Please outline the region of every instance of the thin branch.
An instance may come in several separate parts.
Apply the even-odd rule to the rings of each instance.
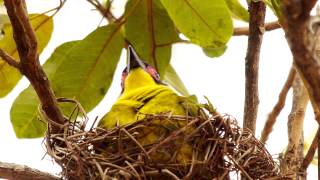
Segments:
[[[243,127],[251,130],[254,135],[255,133],[256,125],[256,121],[258,109],[259,100],[258,93],[258,72],[260,51],[264,30],[263,31],[265,15],[266,7],[263,1],[256,2],[254,1],[250,1],[249,8],[250,17],[249,26],[249,32],[247,52],[245,60],[245,75],[246,79],[245,86],[245,97],[244,114],[244,118]]]
[[[234,28],[233,36],[238,36],[247,35],[245,36],[249,35],[249,27],[238,27]],[[281,28],[281,26],[278,21],[273,21],[275,22],[271,22],[265,23],[264,28],[265,31],[270,31],[275,30]]]
[[[25,0],[4,0],[4,3],[13,28],[13,36],[16,43],[20,59],[20,72],[28,78],[31,84],[35,90],[39,98],[42,105],[41,107],[46,114],[49,119],[59,124],[62,124],[66,121],[63,117],[62,113],[58,106],[57,101],[51,88],[47,77],[41,66],[39,61],[39,57],[37,51],[37,41],[34,30],[33,30],[28,18],[28,15],[26,7]],[[60,131],[60,127],[53,127],[51,132],[56,133]]]
[[[6,163],[0,162],[0,176],[1,178],[10,179],[22,179],[29,180],[33,179],[40,180],[58,180],[62,178],[60,178],[48,173],[39,171],[39,170],[31,168],[27,166],[10,163]]]
[[[303,172],[305,172],[307,169],[309,165],[312,161],[316,152],[317,148],[318,148],[318,144],[317,139],[320,134],[320,130],[319,128],[313,140],[311,145],[310,146],[306,155],[302,162],[300,170]]]
[[[12,66],[18,69],[18,70],[20,69],[20,65],[18,61],[16,60],[11,56],[4,51],[0,48],[0,56],[2,59],[3,60],[11,66]]]
[[[278,101],[271,112],[269,114],[262,132],[261,135],[260,141],[263,143],[265,143],[268,139],[269,135],[272,131],[274,125],[278,116],[283,108],[285,104],[286,97],[288,92],[291,87],[294,80],[295,79],[296,71],[292,66],[286,81],[279,95]]]
[[[310,99],[316,116],[320,115],[319,114],[320,110],[320,68],[319,56],[318,56],[315,48],[317,43],[316,41],[317,33],[309,27],[314,27],[312,23],[312,19],[310,15],[310,12],[315,5],[317,1],[315,0],[298,0],[296,1],[284,0],[280,1],[283,14],[283,17],[280,22],[285,32],[287,40],[294,58],[294,62],[297,70],[304,83],[305,87],[307,88]],[[317,139],[318,143],[318,146],[320,146],[320,135]],[[318,179],[320,179],[320,170],[318,170]],[[318,166],[320,166],[320,161],[318,161]],[[319,120],[318,117],[315,119]],[[319,156],[320,151],[318,151]],[[317,28],[319,29],[319,25]]]
[[[108,7],[104,7],[100,2],[101,1],[95,0],[86,0],[95,7],[110,23],[119,20],[112,14],[111,10],[111,6],[112,2],[111,0],[108,5],[106,6]]]
[[[300,167],[303,160],[303,146],[304,142],[303,135],[303,125],[304,121],[305,113],[309,100],[308,94],[306,88],[305,88],[301,79],[298,75],[296,75],[292,87],[293,91],[293,95],[292,108],[290,113],[288,117],[288,145],[285,152],[284,157],[280,164],[281,168],[281,172],[284,174],[292,174],[299,179],[301,175],[299,172]]]

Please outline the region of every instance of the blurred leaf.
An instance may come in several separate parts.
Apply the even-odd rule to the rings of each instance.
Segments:
[[[248,10],[241,5],[239,1],[240,0],[225,0],[225,1],[233,16],[238,19],[246,22],[249,22],[249,15]]]
[[[209,57],[213,58],[221,56],[226,50],[227,48],[227,46],[224,46],[215,48],[207,47],[203,48],[203,52]]]
[[[282,18],[282,14],[280,4],[280,0],[264,0],[264,1],[267,5],[274,13],[278,18],[279,19],[281,19]]]
[[[194,43],[198,44],[202,47],[220,47],[226,44],[231,36],[233,32],[233,28],[231,14],[224,0],[174,0],[161,0],[162,4],[166,9],[169,15],[175,24],[178,30],[181,32]]]
[[[175,89],[182,95],[187,97],[189,94],[187,90],[182,81],[172,66],[173,65],[169,65],[164,75],[164,82],[168,83],[170,85]]]
[[[175,29],[174,25],[163,6],[162,5],[159,0],[129,0],[126,5],[126,13],[131,12],[130,16],[128,16],[127,21],[125,25],[125,35],[128,40],[133,46],[141,58],[148,63],[154,66],[162,77],[169,63],[171,56],[171,47],[172,43],[179,41],[178,33]]]
[[[29,16],[31,24],[34,29],[38,42],[38,53],[40,54],[45,47],[49,41],[53,30],[53,21],[51,17],[45,15],[33,14]],[[20,79],[21,75],[18,70],[10,66],[6,63],[0,59],[0,97],[6,96],[15,86]],[[16,47],[13,36],[12,28],[10,24],[6,24],[3,29],[4,37],[0,41],[0,48],[2,49],[16,59],[19,59],[18,53]]]
[[[35,92],[31,86],[22,91],[13,103],[10,114],[11,116],[11,121],[13,125],[14,130],[18,138],[33,138],[42,137],[46,129],[46,124],[45,120],[40,121],[40,117],[38,112],[39,100]],[[52,76],[65,58],[65,57],[79,41],[72,41],[74,42],[69,42],[62,45],[57,48],[49,59],[44,65],[44,68],[48,77],[52,77]]]
[[[53,89],[57,97],[63,97],[75,99],[80,102],[84,109],[88,112],[98,104],[104,96],[108,89],[112,81],[114,72],[120,56],[124,41],[120,31],[120,24],[111,24],[97,29],[81,41],[69,42],[58,47],[44,65],[44,68],[47,73]],[[38,101],[24,103],[32,94],[25,93],[30,91],[31,87],[27,87],[19,96],[14,103],[11,110],[11,117],[17,137],[22,138],[31,138],[43,136],[44,129],[41,131],[36,132],[30,136],[31,133],[28,129],[29,124],[36,124],[38,116]],[[65,115],[68,115],[74,105],[62,105]],[[26,127],[16,126],[27,120],[28,118],[30,123],[25,123]],[[20,112],[26,111],[22,117]],[[38,128],[41,128],[41,124],[37,124]],[[34,93],[33,96],[37,97]]]

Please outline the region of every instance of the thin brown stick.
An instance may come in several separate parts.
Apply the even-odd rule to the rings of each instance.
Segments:
[[[318,116],[320,111],[320,67],[319,56],[318,56],[315,48],[317,43],[315,38],[317,33],[309,27],[313,27],[312,20],[310,14],[311,9],[315,6],[317,0],[302,0],[296,1],[284,0],[280,1],[283,14],[283,17],[280,22],[285,32],[287,40],[293,55],[296,68],[300,75],[308,91],[309,97],[313,106],[314,111],[316,116]],[[318,137],[318,146],[320,146],[320,134]],[[318,179],[320,179],[320,170],[318,170]],[[318,161],[318,166],[320,166],[320,161]],[[320,119],[316,118],[318,120]]]
[[[255,134],[256,125],[256,121],[258,109],[259,100],[258,93],[258,73],[260,50],[264,31],[262,29],[264,26],[265,13],[266,7],[263,1],[258,1],[260,2],[251,1],[249,5],[250,20],[249,23],[249,32],[247,52],[245,60],[245,75],[246,79],[245,86],[245,97],[244,114],[244,118],[243,127],[251,130]]]
[[[309,165],[312,161],[316,152],[317,148],[318,148],[318,144],[317,139],[320,133],[320,129],[319,128],[313,140],[311,145],[310,146],[306,155],[304,158],[302,163],[301,166],[300,170],[303,172],[305,172],[307,169]]]
[[[11,56],[0,48],[0,56],[2,59],[3,60],[11,66],[12,66],[18,69],[19,70],[20,70],[20,66],[19,62],[18,62]]]
[[[33,29],[29,21],[25,1],[23,0],[5,0],[4,3],[13,28],[13,36],[16,43],[20,59],[20,69],[21,73],[25,75],[29,80],[31,84],[35,90],[39,98],[43,109],[49,119],[59,124],[63,124],[65,120],[64,119],[62,113],[57,104],[57,101],[51,88],[47,77],[41,66],[39,61],[39,57],[37,51],[37,40]],[[51,132],[56,133],[61,130],[59,127],[52,127]]]
[[[113,15],[111,11],[111,7],[112,1],[110,1],[110,4],[106,7],[103,6],[100,2],[101,1],[95,0],[86,0],[91,4],[100,12],[102,16],[106,18],[109,22],[113,22],[117,20],[117,18]]]
[[[271,112],[269,114],[262,132],[261,135],[260,141],[263,143],[265,143],[268,139],[269,135],[272,131],[274,125],[278,116],[283,108],[285,104],[286,97],[288,92],[291,87],[295,77],[296,73],[295,69],[292,67],[290,71],[286,81],[279,95],[278,100],[278,101]]]
[[[233,36],[241,36],[245,35],[245,36],[249,35],[249,27],[235,27],[234,29]],[[278,21],[275,21],[271,22],[265,23],[264,28],[265,31],[270,31],[275,30],[281,28],[281,26]]]
[[[45,172],[42,172],[38,170],[31,168],[27,166],[10,163],[6,163],[0,162],[0,178],[11,179],[20,179],[29,180],[33,179],[42,180],[59,180],[60,178]]]

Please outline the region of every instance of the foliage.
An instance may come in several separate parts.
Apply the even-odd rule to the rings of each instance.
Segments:
[[[200,0],[129,0],[126,5],[124,14],[118,18],[109,22],[108,26],[99,27],[82,40],[65,43],[57,48],[43,66],[48,76],[56,96],[70,98],[79,101],[87,112],[91,110],[100,102],[107,92],[112,81],[114,72],[117,66],[122,50],[129,42],[143,59],[158,70],[162,79],[177,90],[181,95],[190,96],[174,68],[170,64],[172,45],[178,43],[192,43],[201,47],[207,56],[214,57],[221,56],[226,50],[227,44],[233,32],[232,18],[248,21],[248,13],[237,0]],[[11,111],[11,121],[18,138],[31,138],[43,136],[47,124],[42,120],[39,110],[39,102],[31,86],[21,92],[13,104]],[[50,39],[53,28],[52,17],[45,15],[30,15],[30,19],[36,33],[39,44],[39,54],[44,49]],[[0,97],[4,97],[13,89],[21,77],[20,72],[1,61],[0,62]],[[12,27],[8,24],[4,26],[5,36],[0,41],[0,47],[18,60],[18,56],[12,34]],[[64,113],[67,117],[74,107],[61,104]],[[104,5],[112,6],[112,1],[106,1]]]

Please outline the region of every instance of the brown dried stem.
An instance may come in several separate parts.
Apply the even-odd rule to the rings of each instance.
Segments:
[[[112,1],[110,1],[107,7],[103,6],[99,0],[86,0],[95,7],[102,15],[104,17],[109,21],[109,23],[116,21],[117,19],[112,13],[110,9],[111,9],[111,7]]]
[[[0,172],[1,178],[10,179],[20,179],[29,180],[33,179],[40,180],[58,180],[61,179],[48,173],[42,172],[38,170],[31,168],[27,166],[14,164],[12,163],[6,163],[0,162]]]
[[[20,70],[20,66],[19,62],[18,62],[12,57],[0,48],[0,57],[11,66],[12,66],[18,69],[19,70]]]
[[[8,15],[12,24],[14,40],[15,40],[20,59],[19,67],[21,73],[27,77],[35,90],[39,98],[42,105],[42,108],[48,118],[58,124],[63,124],[65,121],[61,112],[57,104],[57,101],[50,86],[48,79],[40,64],[38,55],[37,50],[37,42],[35,34],[33,30],[29,21],[25,1],[23,0],[5,0],[4,3],[6,7]],[[51,129],[53,133],[58,133],[60,128],[55,126]]]
[[[250,20],[249,25],[249,30],[248,45],[247,52],[245,60],[245,75],[246,79],[245,86],[245,97],[244,114],[244,118],[243,127],[251,130],[255,135],[257,113],[258,111],[259,98],[258,95],[258,72],[260,51],[264,30],[263,31],[264,23],[266,6],[265,6],[264,2],[260,1],[259,2],[251,1],[249,5]]]
[[[297,70],[306,87],[316,116],[318,116],[320,111],[320,66],[319,57],[316,52],[316,34],[313,28],[312,20],[310,14],[310,12],[318,0],[299,0],[295,1],[287,0],[282,0],[281,4],[283,15],[283,17],[280,22],[285,32],[287,40],[294,58],[294,62]],[[318,135],[318,147],[320,143],[320,138]],[[320,170],[318,170],[318,177],[320,180]],[[319,116],[315,119],[319,120]]]
[[[306,155],[303,160],[303,162],[302,162],[300,170],[303,172],[307,172],[306,171],[309,165],[312,161],[316,152],[316,151],[318,147],[318,143],[317,138],[318,138],[320,134],[320,130],[319,128],[313,140],[311,145],[310,146]]]
[[[233,36],[240,36],[245,35],[245,36],[249,35],[249,27],[238,27],[234,28]],[[281,28],[281,26],[278,21],[275,21],[271,22],[265,23],[264,28],[265,31],[270,31],[275,30]]]
[[[271,112],[269,114],[262,132],[261,135],[260,141],[263,143],[266,143],[276,121],[276,119],[280,113],[283,108],[285,104],[286,97],[288,92],[291,87],[295,77],[296,73],[294,67],[291,67],[291,69],[288,76],[286,81],[279,95],[278,100],[278,101]]]
[[[301,173],[299,172],[301,164],[303,160],[303,141],[304,143],[303,134],[303,125],[305,113],[309,100],[307,91],[304,86],[299,76],[296,76],[292,86],[293,90],[293,96],[292,109],[289,115],[288,120],[288,145],[282,161],[281,162],[281,171],[285,174],[291,173],[295,175],[296,179],[300,179]]]

